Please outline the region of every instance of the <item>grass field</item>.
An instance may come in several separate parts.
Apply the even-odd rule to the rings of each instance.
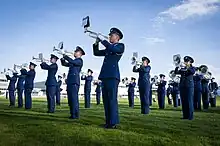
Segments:
[[[135,146],[133,145],[141,146],[145,145],[162,146],[172,145],[176,146],[178,145],[182,146],[186,145],[193,146],[215,146],[220,145],[220,108],[211,109],[207,112],[196,112],[194,121],[183,120],[179,119],[182,118],[181,109],[176,109],[167,105],[165,110],[158,110],[157,104],[153,106],[150,115],[141,115],[139,101],[136,99],[136,105],[134,109],[127,108],[127,100],[120,100],[120,119],[121,123],[119,129],[115,130],[107,130],[100,127],[99,125],[104,124],[104,114],[102,105],[98,106],[92,104],[92,109],[84,109],[83,102],[81,100],[80,111],[80,120],[68,120],[69,112],[66,99],[62,99],[62,106],[56,108],[56,114],[46,114],[47,109],[46,100],[42,98],[33,100],[33,109],[29,111],[22,109],[8,107],[8,101],[4,98],[0,96],[0,146],[53,146],[57,146],[61,145],[68,146],[75,146],[80,145],[85,146],[89,145],[100,146],[117,146]]]

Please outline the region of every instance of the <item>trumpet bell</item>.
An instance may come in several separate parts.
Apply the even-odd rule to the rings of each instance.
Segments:
[[[181,58],[180,54],[176,54],[178,55],[174,55],[173,58],[173,64],[176,66],[180,66],[181,64]]]

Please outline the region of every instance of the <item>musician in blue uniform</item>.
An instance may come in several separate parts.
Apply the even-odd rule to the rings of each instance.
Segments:
[[[160,81],[157,85],[158,87],[157,91],[158,97],[158,101],[159,109],[164,109],[165,107],[165,97],[166,87],[165,87],[167,82],[165,80],[165,75],[161,74],[159,75],[160,77]]]
[[[82,75],[81,78],[81,80],[85,80],[84,91],[84,96],[85,108],[90,108],[90,103],[91,97],[90,93],[91,95],[91,84],[93,80],[93,75],[92,77],[93,71],[90,69],[88,69],[87,73],[87,77],[86,75]]]
[[[22,108],[23,106],[23,99],[24,87],[25,79],[25,75],[21,75],[23,74],[15,76],[18,78],[17,87],[18,102],[18,108]]]
[[[196,69],[196,73],[193,78],[194,82],[194,109],[197,110],[201,110],[201,104],[202,88],[201,81],[203,77],[203,76],[199,74],[200,68],[197,67]]]
[[[138,82],[140,96],[141,106],[141,113],[144,114],[149,114],[150,110],[149,108],[150,104],[149,102],[150,86],[150,72],[151,68],[149,64],[150,62],[150,60],[146,57],[142,57],[142,61],[143,63],[140,67],[136,66],[133,67],[133,72],[137,72],[139,73],[139,77]]]
[[[48,72],[48,74],[47,79],[45,84],[46,86],[46,93],[47,97],[48,111],[46,112],[50,113],[54,113],[55,109],[55,97],[57,89],[57,84],[56,75],[58,68],[58,67],[57,63],[56,63],[59,58],[56,56],[52,54],[51,53],[50,63],[52,64],[48,65],[46,62],[42,62],[40,65],[43,70],[47,70]]]
[[[61,98],[60,100],[61,93],[63,89],[61,88],[62,82],[62,76],[58,75],[58,79],[56,93],[56,105],[59,106],[60,106],[60,102]]]
[[[151,78],[150,85],[149,98],[149,106],[152,106],[152,99],[153,101],[152,94],[152,90],[154,78]]]
[[[96,85],[96,90],[95,88],[96,96],[96,101],[98,106],[100,103],[101,89],[101,81],[99,80],[95,82],[94,81],[94,85]]]
[[[178,97],[179,91],[179,83],[172,81],[171,85],[172,87],[171,95],[172,95],[173,102],[173,106],[176,107],[180,106],[180,104],[178,99],[179,95]]]
[[[11,77],[8,75],[6,75],[7,80],[9,80],[10,81],[8,86],[9,96],[10,105],[8,106],[14,107],[15,105],[15,89],[16,91],[15,85],[17,81],[17,76],[16,78],[17,74],[18,73],[14,72],[12,77]]]
[[[70,109],[70,115],[71,113],[70,119],[78,119],[79,117],[79,99],[78,95],[80,84],[80,75],[81,69],[83,65],[83,61],[81,57],[86,54],[85,53],[84,51],[81,47],[77,46],[75,51],[74,52],[74,58],[76,59],[73,59],[66,55],[63,55],[63,58],[61,58],[61,64],[66,67],[69,67],[69,71],[67,77],[66,84],[67,82],[67,90],[68,102]]]
[[[133,108],[134,106],[134,94],[136,83],[135,81],[137,80],[133,77],[132,76],[131,81],[127,86],[128,86],[128,95],[129,107]]]
[[[93,54],[96,56],[104,56],[104,59],[99,78],[102,82],[102,93],[105,112],[105,116],[106,120],[105,128],[109,128],[112,129],[117,128],[116,125],[119,124],[118,103],[117,97],[118,95],[118,85],[120,81],[120,74],[118,62],[119,62],[124,52],[125,48],[124,44],[119,42],[123,37],[122,33],[119,29],[115,28],[111,28],[110,31],[109,35],[109,39],[110,43],[106,40],[98,38],[95,44],[93,44]],[[106,49],[104,50],[99,50],[99,43],[100,41],[102,45],[104,45]]]
[[[169,84],[167,88],[166,95],[167,93],[168,104],[171,105],[172,105],[172,98],[169,96],[172,95],[172,88],[170,84]]]
[[[189,56],[185,56],[184,59],[184,61],[185,67],[179,68],[181,67],[176,67],[175,72],[175,74],[179,74],[181,75],[180,84],[180,94],[182,105],[183,119],[193,120],[193,115],[194,109],[193,105],[194,87],[193,75],[195,74],[195,67],[192,66],[193,61],[194,62],[193,58]]]
[[[210,85],[209,83],[210,95],[210,103],[211,107],[216,107],[216,97],[217,95],[218,85],[215,81],[214,82],[215,78],[212,78],[211,81]]]
[[[35,68],[37,65],[31,62],[30,61],[29,70],[28,72],[26,69],[22,69],[21,72],[22,75],[25,75],[25,86],[24,84],[25,89],[24,94],[25,92],[25,109],[31,109],[32,107],[32,96],[31,96],[33,88],[34,88],[34,84],[35,74],[36,76]]]
[[[209,90],[208,86],[209,82],[209,79],[208,79],[203,76],[202,81],[201,79],[202,89],[202,97],[203,109],[204,111],[208,110],[209,106]],[[199,67],[202,68],[202,67],[203,66]]]

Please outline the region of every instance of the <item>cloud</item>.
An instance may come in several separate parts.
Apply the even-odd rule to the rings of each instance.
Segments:
[[[170,18],[170,19],[175,21],[176,20],[180,21],[183,20],[196,16],[202,16],[210,14],[212,14],[218,11],[219,9],[220,0],[184,0],[186,1],[182,1],[181,4],[174,6],[160,13],[159,12],[159,17],[161,21],[164,21],[164,18]],[[174,21],[173,23],[175,23]]]
[[[152,44],[163,43],[166,41],[164,39],[156,37],[141,37],[147,41],[147,43]]]

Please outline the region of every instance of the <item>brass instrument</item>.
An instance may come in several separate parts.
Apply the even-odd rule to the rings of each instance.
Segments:
[[[57,52],[55,53],[62,55],[72,56],[74,54],[71,52],[67,51],[63,49],[63,42],[61,42],[59,43],[57,49],[54,45],[53,50],[53,52]]]
[[[126,77],[122,79],[122,83],[126,85],[128,85],[130,82],[128,78]]]
[[[171,70],[169,73],[169,77],[171,78],[173,82],[180,83],[180,76],[176,75],[174,70]]]
[[[173,63],[175,67],[180,67],[181,68],[185,67],[185,64],[181,61],[181,57],[180,54],[176,54],[178,55],[174,55],[173,58]]]
[[[151,83],[152,84],[158,85],[160,81],[159,80],[158,76],[156,75],[152,78]]]
[[[97,33],[93,31],[87,29],[90,27],[90,20],[89,16],[86,16],[86,17],[82,19],[82,25],[84,28],[84,33],[89,33],[89,36],[92,38],[97,39],[99,35],[100,36],[101,36],[105,38],[106,39],[110,38],[109,37],[104,35],[101,33]]]
[[[201,76],[202,74],[204,78],[208,80],[211,80],[212,78],[212,73],[208,71],[208,67],[206,65],[202,65],[199,67],[200,69]]]
[[[142,65],[143,62],[142,61],[138,61],[138,52],[133,52],[133,56],[132,56],[131,60],[132,62],[130,63],[138,68]]]
[[[39,57],[34,57],[33,55],[32,60],[35,60],[37,62],[42,62],[40,63],[44,62],[48,62],[47,63],[50,61],[44,58],[43,57],[43,53],[39,53],[38,56]]]
[[[26,63],[19,65],[14,64],[14,69],[16,72],[18,68],[20,71],[20,69],[24,69],[28,68],[29,65]]]

